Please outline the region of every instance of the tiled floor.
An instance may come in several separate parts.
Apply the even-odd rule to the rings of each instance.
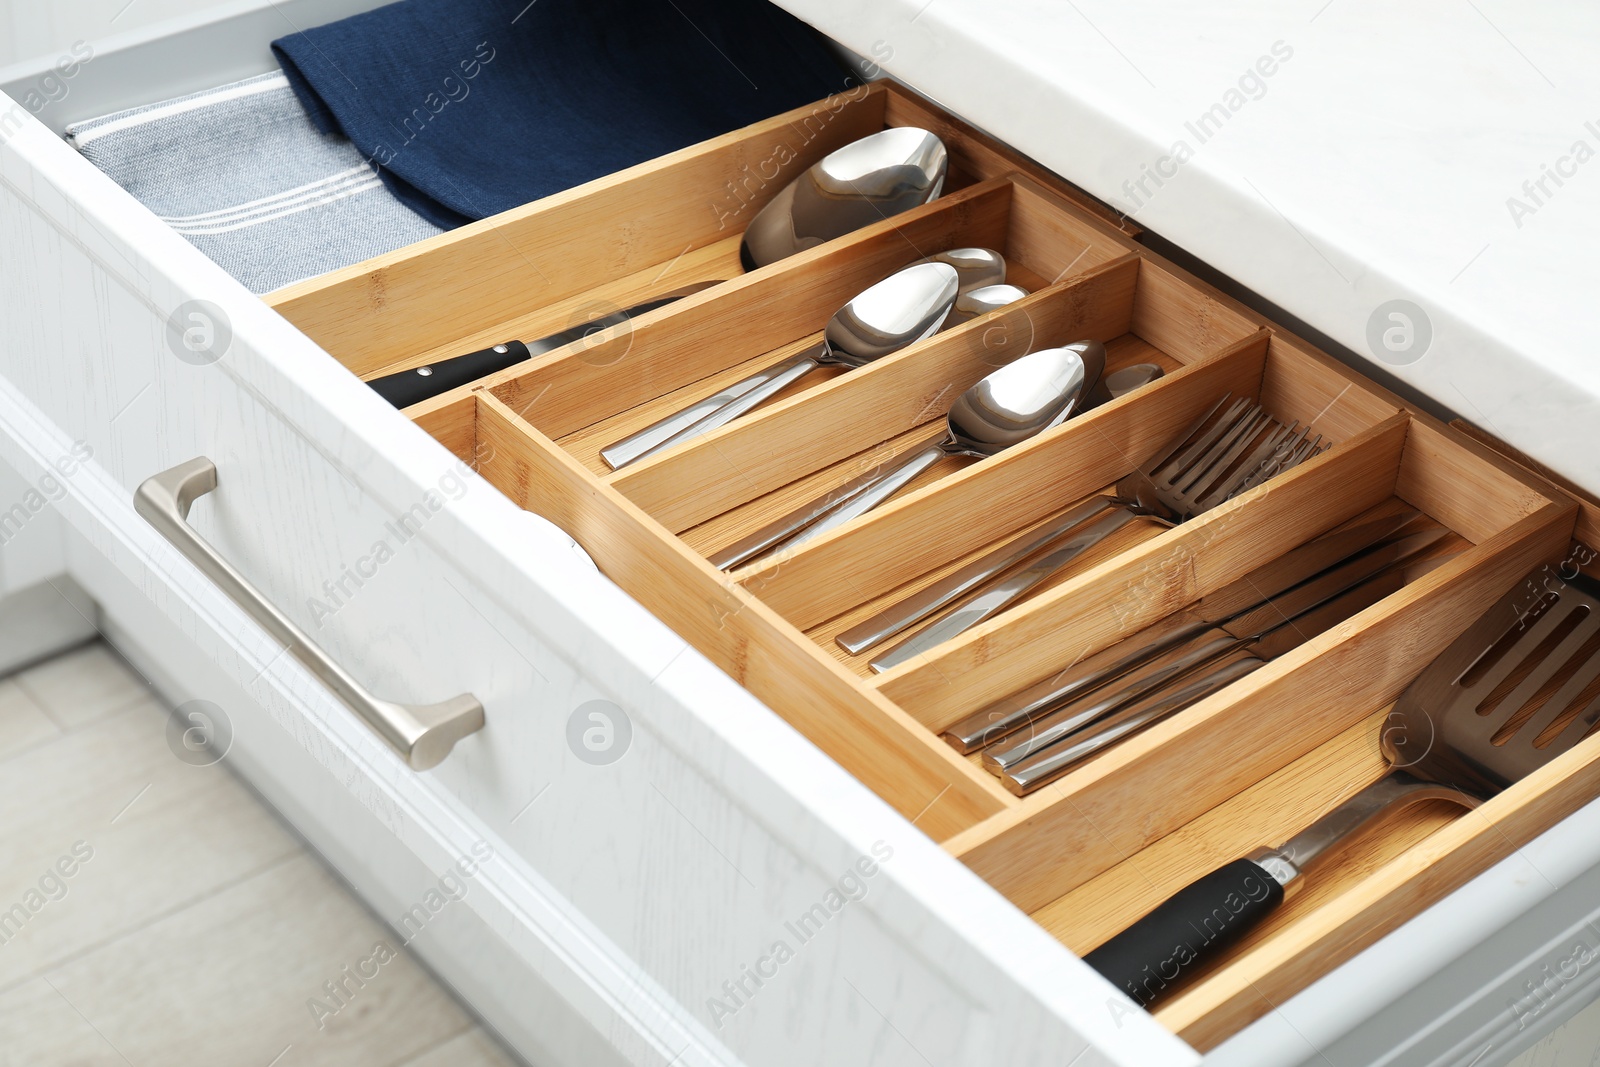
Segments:
[[[233,1067],[509,1067],[515,1062],[431,976],[402,950],[339,1006],[322,988],[384,943],[393,949],[401,940],[374,917],[225,765],[196,767],[176,759],[166,740],[167,715],[132,671],[103,644],[93,644],[0,682],[0,1067]]]

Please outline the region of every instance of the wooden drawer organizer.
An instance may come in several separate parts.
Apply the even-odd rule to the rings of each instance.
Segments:
[[[1432,657],[1536,563],[1563,553],[1574,534],[1578,506],[1549,482],[1423,414],[1152,254],[1069,188],[906,93],[880,85],[792,113],[278,294],[270,302],[364,378],[515,337],[530,338],[699,279],[723,284],[406,412],[512,499],[564,526],[621,586],[1073,950],[1085,953],[1191,878],[1254,847],[1277,843],[1381,773],[1376,726],[1387,706]],[[1364,514],[1405,504],[1419,509],[1454,533],[1439,549],[1458,553],[1358,616],[1023,799],[937,736],[966,713],[1105,647],[1310,538]],[[845,626],[1080,500],[1105,491],[1226,392],[1258,397],[1278,418],[1309,423],[1333,448],[1216,510],[1168,531],[1136,523],[1031,598],[924,657],[878,676],[838,651],[831,637]],[[1600,739],[1591,740],[1472,814],[1423,806],[1316,875],[1274,920],[1157,1010],[1157,1018],[1199,1048],[1211,1047],[1600,792]],[[921,441],[939,428],[950,399],[989,370],[1029,350],[1088,337],[1106,342],[1112,363],[1161,362],[1163,379],[986,462],[946,461],[888,505],[779,559],[724,575],[705,559],[775,513]],[[1032,297],[842,377],[814,374],[753,414],[691,444],[613,474],[597,459],[597,448],[815,339],[824,320],[857,290],[920,256],[965,244],[998,247]],[[762,202],[827,150],[889,124],[930,126],[946,138],[955,164],[946,195],[932,204],[747,275],[737,265],[739,232]]]

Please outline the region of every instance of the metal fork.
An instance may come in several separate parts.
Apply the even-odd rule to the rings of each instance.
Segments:
[[[872,660],[871,669],[881,673],[953,638],[1000,611],[1109,536],[1140,517],[1171,527],[1217,506],[1322,451],[1321,437],[1309,438],[1309,427],[1281,426],[1252,399],[1223,397],[1180,437],[1152,461],[1119,481],[1113,495],[1081,504],[1029,536],[986,556],[836,637],[839,646],[854,655],[866,651],[944,609],[944,613],[930,625]]]

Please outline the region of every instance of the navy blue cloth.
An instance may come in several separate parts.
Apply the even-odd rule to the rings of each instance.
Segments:
[[[374,163],[393,192],[424,217],[447,229],[502,211],[819,99],[858,83],[805,25],[763,0],[406,0],[274,41],[272,47],[297,95],[321,132],[343,134]]]

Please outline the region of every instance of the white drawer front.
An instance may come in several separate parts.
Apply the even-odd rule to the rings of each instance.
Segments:
[[[0,145],[0,248],[0,297],[9,327],[0,359],[0,448],[18,469],[41,468],[77,439],[93,448],[59,509],[80,535],[401,840],[438,871],[480,839],[496,843],[498,861],[469,900],[521,958],[633,1062],[792,1064],[841,1063],[1186,1064],[1198,1057],[1144,1014],[1124,1012],[1098,977],[574,555],[563,537],[528,518],[31,120]],[[131,512],[131,491],[145,477],[202,454],[217,464],[220,488],[197,503],[190,521],[249,579],[367,687],[386,699],[425,703],[470,691],[486,705],[488,722],[433,772],[415,774]],[[632,738],[622,759],[600,766],[569,741],[569,718],[593,700],[624,708]],[[214,363],[179,357],[166,320],[197,299],[222,312],[231,340]]]

